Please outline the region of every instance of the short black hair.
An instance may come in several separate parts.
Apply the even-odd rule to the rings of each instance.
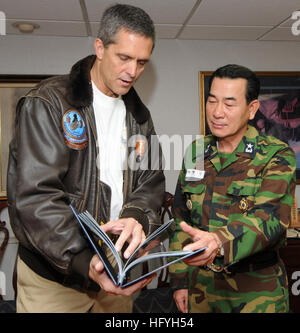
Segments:
[[[109,44],[115,43],[115,36],[122,28],[134,33],[140,34],[140,35],[152,38],[153,44],[153,49],[155,44],[155,29],[154,24],[152,20],[148,14],[142,9],[134,6],[122,4],[117,4],[107,8],[104,12],[101,20],[98,34],[98,38],[102,40],[104,47],[108,47]]]
[[[258,98],[260,90],[260,82],[256,75],[253,71],[246,67],[239,65],[233,64],[229,64],[219,68],[214,72],[210,78],[209,83],[209,91],[213,81],[215,77],[222,78],[226,78],[233,79],[242,78],[247,80],[246,96],[247,104],[254,100]]]

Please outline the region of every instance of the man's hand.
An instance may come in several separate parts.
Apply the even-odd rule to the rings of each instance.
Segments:
[[[115,245],[116,250],[120,252],[126,241],[129,244],[124,253],[124,257],[127,259],[133,253],[135,249],[145,241],[146,237],[141,224],[139,224],[134,218],[126,218],[113,221],[110,221],[105,224],[101,225],[103,231],[117,235],[119,235],[118,239]],[[128,287],[123,288],[116,286],[104,270],[104,266],[96,254],[95,254],[90,263],[89,277],[99,285],[103,290],[112,295],[118,295],[129,296],[149,284],[155,276],[155,274],[140,281]]]
[[[221,241],[219,239],[217,235],[211,232],[207,232],[194,228],[190,226],[185,222],[181,222],[180,225],[183,231],[190,235],[193,239],[194,243],[189,244],[182,249],[185,250],[190,250],[194,251],[206,246],[207,248],[202,252],[198,255],[195,255],[184,260],[187,265],[194,266],[204,266],[212,264],[218,251],[219,246],[221,245]]]
[[[102,290],[106,291],[109,295],[118,295],[129,296],[133,294],[144,287],[151,282],[156,275],[154,274],[132,285],[125,288],[121,288],[120,286],[116,286],[110,278],[106,273],[103,265],[101,261],[96,254],[94,255],[90,263],[89,276],[95,282],[100,286]]]
[[[103,231],[113,233],[113,234],[120,235],[115,245],[117,251],[120,252],[126,240],[129,244],[125,252],[124,251],[124,256],[127,260],[137,247],[145,241],[146,237],[141,224],[137,222],[134,218],[124,218],[118,220],[112,221],[106,222],[108,223],[102,225],[101,227]]]
[[[187,313],[188,311],[188,289],[181,289],[174,291],[173,296],[177,306],[178,310],[182,312],[183,313]]]

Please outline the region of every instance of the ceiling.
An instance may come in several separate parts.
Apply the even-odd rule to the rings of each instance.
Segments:
[[[96,37],[99,20],[105,8],[114,3],[128,3],[145,9],[152,18],[155,24],[158,39],[222,40],[273,41],[300,41],[300,35],[296,36],[292,34],[292,24],[296,23],[300,32],[300,16],[299,21],[291,19],[292,12],[300,10],[300,0],[294,0],[129,0],[123,1],[101,0],[0,0],[0,11],[4,13],[6,18],[6,32],[7,36],[22,34],[12,25],[17,21],[31,22],[40,26],[35,30],[32,35],[53,36],[82,37],[89,36]]]

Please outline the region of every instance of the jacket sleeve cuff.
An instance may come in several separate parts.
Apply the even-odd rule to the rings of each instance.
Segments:
[[[170,286],[172,290],[187,289],[188,289],[188,274],[176,274],[170,273]]]
[[[100,288],[98,284],[89,278],[89,274],[90,262],[95,253],[93,252],[89,249],[86,249],[74,256],[73,260],[72,261],[72,271],[77,274],[78,274],[84,278],[85,284],[85,289],[91,289],[96,291],[100,290]]]
[[[142,226],[145,233],[147,236],[149,229],[149,221],[147,215],[141,210],[136,208],[130,207],[129,208],[125,208],[121,213],[120,218],[133,218],[139,222]]]

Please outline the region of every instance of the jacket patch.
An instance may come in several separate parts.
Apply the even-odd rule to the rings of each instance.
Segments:
[[[138,140],[136,140],[136,160],[137,162],[141,162],[142,159],[145,153],[146,145],[146,140],[140,139]]]
[[[86,126],[82,116],[81,116],[80,112],[74,109],[70,109],[65,112],[62,120],[62,124],[64,133],[65,143],[71,148],[80,150],[87,146],[88,140],[86,133]]]

